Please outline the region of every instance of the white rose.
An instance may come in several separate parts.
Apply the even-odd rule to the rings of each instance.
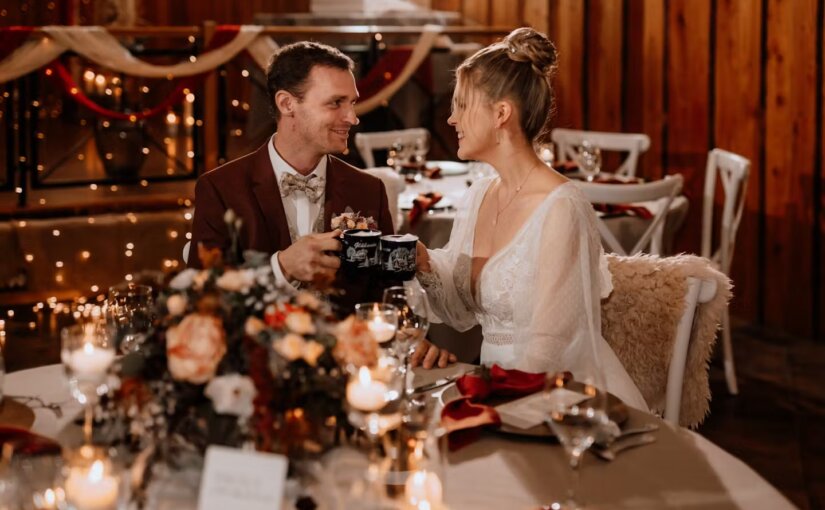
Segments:
[[[169,284],[172,289],[180,290],[184,290],[192,286],[196,275],[198,274],[198,270],[189,268],[190,269],[186,269],[178,274],[171,280]]]
[[[168,297],[166,305],[170,315],[175,316],[181,315],[185,312],[188,301],[186,297],[179,294],[175,294]]]
[[[280,339],[273,342],[273,348],[282,357],[289,361],[293,361],[302,357],[304,352],[305,342],[304,338],[301,335],[290,333]]]
[[[238,292],[247,293],[254,284],[256,278],[252,270],[226,270],[216,281],[216,285],[220,288],[232,292]]]
[[[216,413],[235,415],[244,418],[250,417],[254,411],[254,399],[258,393],[251,378],[237,374],[231,374],[214,378],[207,385],[203,393],[212,400]]]
[[[301,335],[308,334],[313,334],[316,330],[311,317],[308,313],[301,311],[293,311],[288,313],[285,319],[286,326],[292,331]]]

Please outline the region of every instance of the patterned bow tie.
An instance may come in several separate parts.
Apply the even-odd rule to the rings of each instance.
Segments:
[[[280,183],[281,197],[285,197],[297,191],[303,191],[310,201],[317,202],[324,193],[325,179],[313,174],[306,177],[289,173],[284,173],[281,178]]]

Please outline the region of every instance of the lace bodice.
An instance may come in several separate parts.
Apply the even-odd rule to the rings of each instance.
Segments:
[[[605,366],[609,389],[620,380],[625,400],[637,407],[646,408],[640,394],[600,333],[600,298],[607,296],[612,289],[610,276],[601,246],[592,207],[574,183],[564,183],[548,194],[509,243],[490,258],[477,277],[475,294],[471,289],[471,262],[477,213],[482,199],[493,178],[474,183],[457,212],[449,244],[443,249],[429,251],[432,273],[419,273],[419,280],[427,290],[434,312],[445,322],[461,332],[479,323],[483,331],[482,362],[496,362],[507,367],[536,372],[571,370],[595,362]]]

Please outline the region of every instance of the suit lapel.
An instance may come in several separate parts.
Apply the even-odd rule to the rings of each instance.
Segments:
[[[269,154],[268,144],[272,142],[270,138],[255,154],[252,161],[252,182],[253,190],[267,227],[267,231],[272,251],[282,250],[288,247],[291,243],[288,224],[275,174]]]
[[[323,232],[331,228],[331,219],[333,214],[338,215],[342,213],[348,205],[347,200],[345,183],[340,182],[344,177],[344,172],[342,172],[337,159],[331,156],[327,156],[327,175],[325,191],[324,216]]]

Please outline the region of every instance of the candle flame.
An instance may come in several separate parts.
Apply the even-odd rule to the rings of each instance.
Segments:
[[[88,477],[89,481],[94,482],[99,482],[103,479],[104,467],[103,462],[99,460],[93,461],[93,463],[89,471]]]
[[[55,492],[51,489],[47,489],[44,494],[44,499],[46,503],[50,506],[53,506],[56,502],[56,497]]]
[[[94,345],[90,342],[85,342],[83,345],[83,350],[85,354],[92,354],[94,351]]]
[[[359,378],[359,383],[362,385],[369,385],[372,380],[369,368],[364,366],[360,367],[358,376]]]

